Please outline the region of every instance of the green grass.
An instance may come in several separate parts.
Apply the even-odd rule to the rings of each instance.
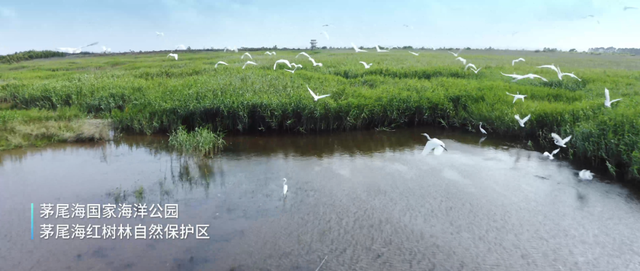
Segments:
[[[182,126],[170,134],[169,142],[170,146],[178,150],[183,153],[192,154],[200,156],[210,156],[222,150],[226,143],[223,139],[224,135],[223,133],[216,133],[212,132],[206,127],[196,127],[193,132],[187,132]]]
[[[295,132],[339,131],[420,125],[440,125],[465,128],[476,133],[478,123],[482,121],[489,132],[534,142],[550,150],[555,149],[550,133],[574,136],[562,153],[571,158],[583,160],[599,167],[608,167],[620,178],[640,180],[640,97],[640,58],[624,55],[594,55],[571,53],[538,53],[519,51],[463,51],[461,56],[482,69],[478,74],[463,71],[463,65],[446,51],[420,51],[418,58],[402,49],[383,54],[373,52],[356,54],[351,50],[306,51],[324,67],[313,67],[302,57],[294,58],[299,51],[280,51],[274,57],[264,55],[264,51],[251,52],[258,65],[240,69],[245,61],[239,58],[242,53],[204,52],[180,52],[179,61],[166,58],[166,54],[120,55],[86,57],[80,56],[23,62],[19,64],[0,65],[0,102],[11,103],[18,109],[39,109],[51,111],[71,107],[77,108],[81,113],[112,120],[119,129],[136,133],[172,133],[176,136],[183,136],[186,143],[177,144],[189,149],[196,144],[189,140],[186,132],[207,126],[214,130],[241,132],[280,130]],[[523,80],[513,83],[499,72],[524,74],[535,73],[548,78],[549,82]],[[559,65],[564,72],[574,72],[582,81],[566,78],[561,82],[553,71],[534,67],[552,63]],[[304,65],[293,74],[283,71],[283,66],[273,71],[273,62],[282,58]],[[605,86],[611,91],[612,99],[623,98],[609,109],[603,106]],[[525,128],[519,127],[514,114],[533,115]],[[318,94],[332,95],[315,103],[306,89],[306,84]],[[512,103],[512,98],[504,92],[527,94],[525,102]],[[511,67],[511,60],[519,57],[527,59]],[[218,61],[226,61],[230,66],[212,67]],[[374,63],[371,68],[365,70],[359,62]]]
[[[5,109],[0,109],[0,150],[32,146],[42,146],[50,143],[59,142],[76,142],[104,140],[108,138],[110,129],[109,125],[109,121],[87,119],[85,114],[74,108],[61,108],[55,111],[51,111],[39,109],[17,110]]]

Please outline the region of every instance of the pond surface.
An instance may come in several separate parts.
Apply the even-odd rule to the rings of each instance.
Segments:
[[[534,152],[490,136],[480,143],[480,135],[423,128],[383,132],[360,132],[317,135],[240,136],[226,138],[229,145],[219,157],[204,161],[187,159],[169,151],[164,137],[126,137],[122,141],[90,144],[62,144],[44,148],[0,152],[0,270],[315,270],[326,257],[322,270],[640,270],[640,207],[635,195],[619,185],[607,184],[598,176],[592,181],[578,181],[577,169],[561,159],[549,160]],[[183,225],[210,224],[205,231],[210,239],[196,239],[193,234],[185,239],[59,239],[41,237],[42,225],[112,225]],[[179,204],[178,218],[40,218],[41,204],[137,204]],[[427,139],[419,134],[425,131],[445,142],[448,150],[441,155],[422,154]],[[34,237],[31,241],[31,207],[34,203]],[[283,198],[283,178],[287,178],[288,194]]]

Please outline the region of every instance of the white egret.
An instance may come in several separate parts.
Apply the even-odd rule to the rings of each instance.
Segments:
[[[466,65],[464,70],[465,70],[466,72],[467,68],[472,67],[473,70],[474,68],[474,70],[478,68],[474,65],[475,64],[470,63]]]
[[[285,59],[279,59],[281,60],[277,60],[274,65],[274,70],[275,70],[278,63],[282,63],[286,64],[290,69],[291,67],[291,65],[289,61]]]
[[[164,33],[162,32],[156,32],[156,35],[159,36],[164,36]]]
[[[362,64],[363,64],[365,68],[366,69],[371,68],[369,67],[373,64],[371,63],[367,64],[366,62],[362,61],[358,62]]]
[[[445,143],[440,140],[436,138],[430,138],[430,137],[427,133],[423,133],[420,135],[424,135],[428,138],[428,142],[426,144],[424,149],[423,150],[423,154],[431,152],[433,150],[434,154],[436,155],[440,155],[444,151],[448,151],[445,146]]]
[[[478,73],[480,69],[483,69],[481,68],[477,69],[472,69],[472,70],[476,75]]]
[[[356,53],[361,52],[367,52],[366,50],[358,49],[356,45],[352,43],[351,44],[353,47]]]
[[[410,51],[408,52],[416,56],[419,56],[419,53],[415,53],[415,52]]]
[[[562,80],[562,74],[558,66],[557,68],[553,63],[551,65],[547,65],[537,66],[537,68],[548,68],[554,70],[557,74],[559,79]]]
[[[274,55],[277,55],[275,51],[272,51],[273,56]]]
[[[252,60],[253,60],[252,56],[247,52],[245,52],[241,57],[242,60],[245,56],[247,56]]]
[[[559,148],[555,150],[550,154],[548,152],[544,152],[543,155],[544,156],[550,157],[549,158],[549,160],[553,160],[554,159],[553,155],[555,155],[558,151],[559,153],[560,148]]]
[[[246,65],[251,64],[252,65],[256,65],[258,64],[252,61],[247,61],[243,66],[242,70],[243,69],[245,69]]]
[[[217,67],[219,64],[228,65],[226,62],[220,61],[216,63],[214,67],[214,68],[218,68]]]
[[[226,47],[224,48],[224,52],[226,52],[228,50],[236,52],[238,52],[238,51],[237,47]]]
[[[286,197],[288,190],[288,186],[286,185],[287,179],[285,178],[283,178],[284,182],[283,183],[283,197]]]
[[[525,60],[524,58],[520,58],[516,59],[512,61],[512,66],[514,66],[516,62],[522,61],[526,61]]]
[[[303,52],[300,53],[295,57],[298,58],[298,56],[303,55],[309,58],[311,58],[307,53]]]
[[[592,180],[594,174],[588,170],[584,169],[579,172],[579,178],[583,180]]]
[[[610,100],[609,90],[606,87],[605,89],[605,103],[604,101],[605,106],[610,108],[612,103],[616,102],[617,101],[621,100],[621,97],[620,99]]]
[[[466,64],[466,59],[459,57],[457,57],[456,60],[460,60],[463,64]]]
[[[299,66],[295,65],[295,63],[292,63],[292,66],[294,66],[294,69],[292,70],[284,69],[284,70],[292,73],[293,74],[298,67]]]
[[[330,38],[327,32],[326,31],[322,31],[321,34],[324,34],[327,39],[329,40]]]
[[[309,59],[313,64],[313,66],[318,66],[322,67],[323,65],[323,64],[318,62],[318,63],[314,60],[316,59],[310,58]]]
[[[488,133],[482,128],[482,122],[479,123],[479,128],[481,132],[481,133],[486,134]]]
[[[265,54],[272,55],[272,53],[268,51],[266,52],[265,53]]]
[[[378,46],[377,44],[376,47],[377,52],[389,52],[389,50],[381,50]]]
[[[298,64],[291,62],[291,65],[294,66],[299,67],[297,68],[301,68],[304,67],[300,64]]]
[[[175,54],[171,53],[166,56],[168,57],[174,57],[176,61],[177,59],[178,61],[178,54]]]
[[[515,115],[514,117],[516,118],[519,123],[521,127],[525,127],[525,122],[529,120],[531,115],[529,114],[528,116],[523,119],[522,118],[521,120],[519,115]]]
[[[562,147],[566,147],[565,143],[566,143],[570,140],[572,136],[569,136],[563,139],[558,135],[554,133],[551,133],[552,138],[554,139],[554,143],[559,146]]]
[[[514,78],[515,79],[511,81],[514,82],[515,82],[519,80],[527,78],[532,79],[539,78],[546,82],[548,82],[548,80],[538,75],[532,74],[521,75],[513,74],[505,74],[501,72],[502,75],[507,76]]]
[[[323,98],[331,96],[329,95],[331,94],[323,95],[319,96],[311,90],[308,86],[307,84],[307,88],[310,93],[313,97],[315,102],[316,102],[320,99]]]
[[[463,50],[462,48],[456,53],[454,53],[450,51],[448,52],[450,53],[456,57],[458,57],[459,53]]]
[[[56,48],[60,51],[63,51],[71,54],[75,54],[80,53],[82,52],[82,48],[90,47],[95,45],[99,43],[98,42],[94,42],[94,43],[76,48],[70,48],[66,47],[60,48]]]
[[[517,94],[513,95],[515,94],[511,94],[507,92],[505,92],[509,95],[514,97],[514,98],[513,102],[514,104],[517,99],[521,99],[524,103],[524,98],[528,96],[526,95],[520,95],[518,91]]]
[[[569,76],[578,80],[581,81],[581,79],[577,77],[577,76],[572,73],[560,73],[560,77],[562,78],[562,76]]]

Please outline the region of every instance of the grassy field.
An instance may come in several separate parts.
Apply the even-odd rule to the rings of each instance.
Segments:
[[[477,133],[478,122],[483,122],[487,131],[534,142],[546,147],[550,153],[555,147],[549,133],[555,132],[563,136],[574,135],[567,147],[560,152],[562,156],[586,161],[595,166],[608,167],[618,178],[640,180],[640,57],[617,55],[593,55],[570,53],[539,53],[519,51],[463,51],[460,55],[483,70],[477,74],[463,70],[464,66],[446,51],[419,51],[419,56],[410,55],[406,50],[393,50],[389,53],[355,53],[351,50],[306,51],[325,66],[313,68],[305,57],[294,58],[299,51],[277,51],[277,56],[268,56],[262,51],[251,52],[259,66],[249,66],[243,71],[242,53],[204,52],[179,52],[178,62],[161,54],[121,55],[55,58],[0,65],[0,101],[10,108],[3,111],[39,109],[52,112],[74,108],[83,119],[89,116],[112,120],[118,129],[138,133],[170,133],[183,126],[190,130],[209,125],[214,130],[225,130],[230,133],[254,131],[281,130],[296,132],[335,131],[420,125],[439,125],[464,128]],[[552,63],[560,66],[563,72],[574,72],[582,81],[566,77],[561,82],[553,71],[534,67]],[[293,74],[285,71],[282,66],[273,71],[274,60],[283,58],[304,65]],[[550,82],[529,79],[513,82],[499,72],[521,74],[534,73],[546,77]],[[609,109],[604,107],[604,87],[610,90],[612,99],[623,98]],[[327,98],[314,102],[307,90],[306,85],[319,94],[332,94]],[[524,102],[512,103],[513,98],[504,92],[527,94]],[[532,115],[525,128],[520,127],[514,117]],[[527,59],[511,67],[511,60],[519,57]],[[231,65],[214,68],[216,61],[225,61]],[[359,61],[374,63],[371,68],[365,70]]]

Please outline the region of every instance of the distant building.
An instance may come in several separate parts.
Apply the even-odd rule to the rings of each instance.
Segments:
[[[314,39],[312,39],[310,43],[311,45],[311,50],[313,50],[317,48],[317,41]]]

